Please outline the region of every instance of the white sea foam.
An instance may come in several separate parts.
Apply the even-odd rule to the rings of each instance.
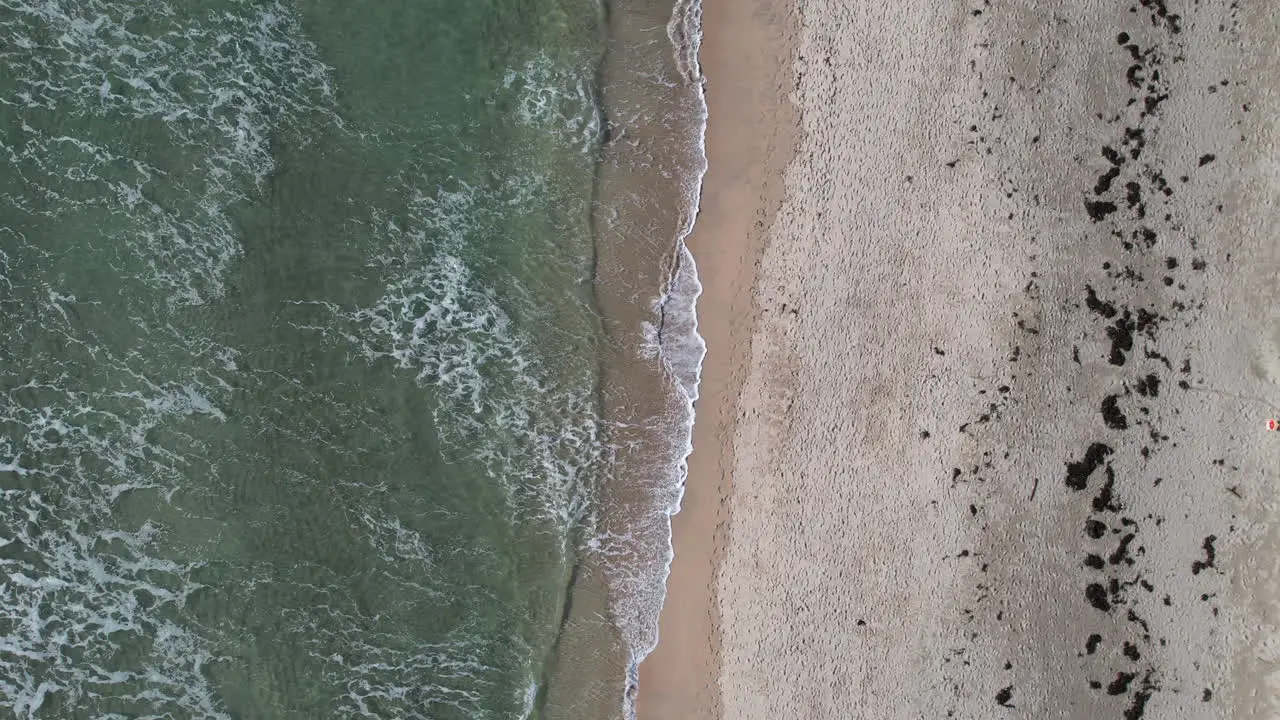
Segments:
[[[650,515],[633,520],[632,530],[620,537],[601,538],[603,547],[617,546],[616,554],[630,556],[629,565],[615,569],[615,613],[631,654],[622,701],[624,716],[634,719],[639,664],[658,643],[658,620],[666,595],[666,582],[675,553],[671,540],[671,516],[679,511],[688,472],[687,460],[692,450],[692,431],[706,345],[697,328],[697,301],[702,291],[694,257],[685,244],[698,213],[703,181],[707,166],[705,148],[707,108],[698,57],[701,35],[701,0],[677,0],[667,30],[679,72],[687,88],[696,95],[688,151],[694,162],[693,172],[684,177],[668,174],[681,184],[687,205],[682,211],[683,221],[675,237],[668,277],[653,305],[654,319],[643,324],[640,354],[660,361],[670,384],[672,403],[667,414],[659,419],[658,456],[666,459],[651,478],[654,504]],[[638,553],[634,549],[638,542],[649,548]]]
[[[105,262],[120,274],[168,295],[171,309],[218,299],[240,250],[228,207],[257,190],[274,167],[266,138],[311,113],[332,116],[328,73],[283,5],[233,1],[196,18],[161,3],[128,4],[83,0],[44,2],[0,0],[0,58],[7,85],[0,106],[22,120],[0,126],[0,153],[8,170],[0,180],[0,204],[13,216],[72,223],[49,249],[37,247],[13,228],[0,228],[6,243],[0,259],[0,292],[11,332],[31,344],[4,352],[0,373],[0,493],[0,707],[12,718],[48,717],[50,704],[91,714],[108,697],[154,711],[154,716],[227,718],[208,671],[219,642],[209,628],[175,622],[203,586],[194,579],[202,564],[172,559],[163,539],[174,528],[130,517],[126,511],[135,495],[170,499],[190,475],[215,477],[201,442],[186,430],[194,422],[222,422],[231,386],[218,373],[233,372],[236,350],[181,334],[145,306],[116,306],[120,321],[148,338],[147,351],[113,350],[115,338],[100,338],[81,321],[83,314],[124,297],[78,297],[34,273],[10,273],[10,262],[56,275],[60,263],[83,269]],[[137,143],[133,128],[160,133],[169,158]],[[71,129],[91,123],[111,129],[90,136]],[[161,368],[183,370],[163,378]]]
[[[692,451],[692,433],[705,344],[697,329],[696,302],[702,291],[693,257],[680,238],[673,273],[656,307],[662,321],[653,324],[658,355],[669,383],[667,388],[671,402],[665,415],[655,418],[647,450],[660,461],[640,479],[650,489],[651,506],[627,520],[628,531],[596,535],[592,551],[610,559],[610,575],[615,598],[613,611],[630,654],[625,687],[636,687],[639,663],[658,645],[658,619],[666,596],[666,583],[675,551],[671,541],[671,516],[679,511],[688,472],[687,458]],[[635,718],[633,693],[623,693],[624,716]]]
[[[188,336],[168,324],[184,308],[224,297],[229,272],[243,256],[228,207],[255,195],[275,168],[268,138],[291,133],[306,115],[323,116],[336,127],[328,72],[302,37],[295,18],[282,4],[231,0],[197,22],[159,2],[122,10],[119,3],[0,0],[0,65],[18,87],[0,103],[23,106],[24,116],[90,119],[164,130],[170,160],[102,138],[42,124],[34,119],[0,129],[0,153],[14,172],[0,181],[0,202],[47,220],[95,222],[105,217],[104,237],[87,236],[115,251],[89,255],[109,259],[112,269],[169,297],[169,313],[129,306],[129,330],[146,339],[138,347],[117,350],[78,319],[100,301],[57,288],[17,287],[24,310],[11,318],[14,334],[72,350],[75,361],[6,354],[32,361],[28,369],[0,364],[0,707],[21,719],[45,714],[53,700],[91,712],[112,698],[133,702],[158,716],[226,718],[210,665],[224,669],[237,661],[218,656],[226,647],[244,651],[254,640],[174,618],[191,618],[190,605],[207,592],[252,596],[257,585],[296,589],[313,580],[296,568],[238,567],[240,586],[207,589],[198,580],[206,566],[167,558],[218,552],[180,536],[208,518],[183,515],[173,497],[232,496],[259,471],[220,473],[224,446],[206,446],[200,432],[210,426],[241,425],[248,445],[267,435],[280,443],[339,453],[327,429],[309,417],[285,417],[293,409],[330,400],[275,370],[270,383],[255,381],[257,357],[208,339]],[[452,460],[479,464],[506,485],[514,513],[562,533],[586,512],[583,478],[598,449],[594,388],[559,378],[465,251],[476,221],[487,213],[537,208],[546,184],[533,177],[501,178],[479,188],[455,180],[409,198],[402,216],[373,208],[364,227],[385,249],[370,256],[367,271],[385,282],[382,296],[348,307],[313,301],[331,312],[333,322],[297,325],[335,339],[368,361],[402,367],[440,399],[436,422]],[[415,717],[409,713],[481,715],[504,668],[526,665],[542,649],[529,649],[519,637],[494,637],[493,628],[460,625],[440,643],[425,644],[336,592],[316,591],[327,600],[281,611],[280,621],[322,664],[327,687],[340,688],[336,717]],[[465,558],[467,549],[437,547],[395,513],[384,487],[363,478],[338,478],[333,482],[375,501],[351,511],[352,532],[379,559],[404,569],[390,574],[428,600],[440,594],[431,574],[442,552]],[[537,58],[516,74],[509,87],[525,123],[553,125],[563,138],[585,147],[599,134],[587,75],[550,73]],[[306,400],[278,398],[255,419],[236,415],[235,404],[268,388],[282,388]],[[22,245],[24,260],[44,268],[75,254]],[[271,480],[302,492],[316,489],[316,479],[292,468]],[[15,287],[31,280],[9,272],[9,256],[0,254],[0,302]],[[376,419],[336,404],[328,408],[339,419],[366,430]],[[134,509],[171,514],[153,522],[130,517]],[[236,508],[265,516],[281,508]],[[436,184],[412,177],[407,187]]]
[[[554,128],[564,141],[586,152],[593,152],[597,146],[602,125],[593,79],[586,68],[567,67],[540,51],[519,69],[510,70],[505,74],[502,87],[505,92],[516,94],[516,120],[524,125],[541,129]]]
[[[519,156],[515,171],[481,180],[431,179],[409,167],[394,179],[391,190],[402,198],[398,212],[366,207],[367,217],[350,221],[353,245],[369,249],[363,274],[382,288],[380,295],[360,304],[339,304],[323,299],[295,298],[296,318],[289,324],[340,346],[371,365],[392,365],[412,377],[431,398],[432,423],[448,462],[480,469],[506,491],[510,520],[566,545],[572,529],[589,520],[589,480],[600,453],[593,365],[562,368],[544,338],[532,337],[531,328],[550,333],[564,318],[540,317],[546,310],[529,301],[545,289],[531,289],[476,251],[505,240],[541,262],[558,248],[529,245],[532,239],[505,235],[525,217],[542,220],[547,212],[548,180],[537,163]],[[326,620],[299,614],[295,632],[316,639],[315,657],[323,659],[327,681],[346,690],[339,711],[357,717],[374,716],[373,707],[410,707],[430,715],[437,706],[481,717],[491,679],[513,665],[527,665],[542,654],[517,637],[493,637],[492,628],[460,627],[441,645],[409,645],[349,608],[325,608]],[[538,57],[508,75],[503,91],[515,104],[518,121],[537,131],[559,134],[559,143],[583,149],[594,143],[598,125],[587,89],[574,72],[552,71],[546,58]],[[381,557],[430,577],[440,552],[393,514],[362,512],[357,518],[365,542]],[[521,699],[530,713],[538,691],[533,683]],[[336,632],[345,650],[338,655],[329,650]],[[415,592],[430,599],[439,593],[428,586]],[[454,548],[447,562],[458,564],[462,549]],[[397,582],[408,583],[413,573],[397,573]],[[498,598],[475,598],[476,603],[498,602]]]
[[[264,584],[284,593],[312,592],[326,601],[285,608],[275,618],[320,664],[326,686],[342,690],[327,711],[338,717],[408,717],[446,704],[471,717],[483,712],[494,675],[525,662],[529,649],[484,628],[463,624],[442,642],[423,644],[411,631],[414,607],[382,607],[390,619],[366,612],[337,585],[318,584],[308,568],[243,565],[234,586],[207,588],[197,578],[206,564],[168,559],[177,547],[169,536],[184,530],[171,523],[130,520],[131,494],[166,495],[196,476],[214,495],[228,493],[202,445],[184,432],[191,423],[222,423],[212,410],[227,405],[233,386],[217,375],[236,354],[207,340],[182,336],[170,328],[152,327],[152,351],[180,347],[203,364],[166,383],[149,379],[138,356],[119,357],[102,345],[95,348],[97,366],[135,390],[78,391],[71,362],[46,368],[53,379],[12,383],[17,367],[0,367],[6,391],[0,393],[0,469],[36,477],[46,491],[12,487],[13,476],[0,477],[0,706],[23,720],[49,716],[50,701],[89,712],[103,703],[131,702],[151,713],[143,717],[230,718],[208,667],[235,665],[220,653],[232,648],[238,657],[257,640],[239,628],[190,622],[192,601],[209,593],[254,596],[253,587]],[[353,536],[366,542],[384,566],[385,579],[399,583],[415,604],[440,601],[435,560],[441,550],[405,521],[382,489],[371,485],[349,513]],[[305,434],[297,442],[321,450],[331,440],[305,424],[275,425],[266,417],[264,430]],[[73,330],[74,300],[59,296],[66,318],[45,306],[39,313],[60,331]],[[450,563],[467,557],[470,548],[450,548]],[[468,588],[478,602],[495,603],[478,588]],[[271,408],[287,414],[289,400],[282,398]],[[252,377],[239,377],[234,385],[252,387]],[[242,561],[234,548],[221,561]],[[236,418],[251,429],[255,418]],[[320,399],[304,396],[305,404],[314,406]]]
[[[597,418],[591,386],[565,382],[554,375],[503,307],[495,289],[475,272],[463,254],[477,232],[485,232],[485,212],[511,212],[523,203],[537,201],[536,178],[525,184],[473,187],[460,182],[429,195],[412,190],[408,215],[394,219],[377,209],[362,227],[378,239],[369,245],[384,249],[368,259],[385,291],[375,304],[351,308],[322,303],[340,322],[335,326],[308,326],[304,328],[350,343],[368,363],[389,362],[412,373],[436,398],[433,422],[454,459],[477,462],[506,487],[515,514],[547,517],[557,532],[565,532],[582,518],[587,505],[585,479],[598,444]],[[517,281],[511,280],[512,294],[520,295]],[[317,304],[300,299],[295,304]]]
[[[485,686],[484,678],[496,669],[482,658],[506,658],[516,653],[502,647],[510,638],[485,639],[485,634],[465,627],[442,643],[424,643],[393,627],[381,627],[377,621],[345,608],[322,606],[308,611],[294,633],[307,644],[325,648],[326,652],[312,654],[324,663],[325,682],[341,689],[342,694],[333,712],[338,717],[386,718],[385,708],[406,708],[410,714],[393,717],[431,717],[442,707],[466,717],[483,717],[484,694],[467,686]],[[325,644],[338,640],[341,652],[331,652]]]
[[[201,305],[223,295],[226,274],[241,253],[228,207],[256,191],[275,168],[267,138],[274,133],[290,131],[297,119],[320,114],[341,126],[334,111],[329,69],[318,60],[315,48],[302,37],[295,17],[285,6],[235,0],[228,12],[210,10],[204,18],[176,20],[178,14],[162,3],[129,9],[120,3],[95,0],[40,2],[0,0],[0,64],[15,88],[0,103],[24,108],[30,120],[0,131],[0,154],[7,155],[24,187],[4,199],[31,213],[56,217],[98,209],[124,221],[103,226],[109,240],[134,256],[121,270],[168,291],[174,305]],[[129,133],[106,141],[66,135],[41,125],[47,114],[134,123],[166,133],[164,146],[182,148],[182,158],[161,168],[144,149],[128,146]],[[166,185],[179,185],[189,193],[189,200],[160,202]],[[147,32],[130,30],[143,18],[153,27]]]
[[[13,365],[0,372],[8,389],[0,397],[0,470],[35,480],[15,487],[5,482],[0,505],[0,588],[0,706],[19,718],[35,718],[54,694],[62,707],[89,706],[95,696],[135,697],[122,688],[133,687],[147,706],[211,719],[225,717],[202,667],[214,659],[212,642],[193,628],[175,625],[171,618],[203,587],[192,578],[201,564],[162,558],[154,549],[164,530],[150,521],[130,521],[118,515],[121,498],[133,493],[177,487],[193,459],[152,441],[153,433],[174,417],[207,412],[224,390],[192,378],[163,387],[152,382],[136,392],[91,392],[75,389],[65,365],[37,369],[37,378],[13,384],[13,372],[32,372]],[[50,331],[81,342],[72,332],[75,299],[51,293],[36,315],[46,319]],[[128,362],[101,345],[94,348],[97,371],[129,377]],[[148,651],[123,664],[117,654],[122,640],[152,638]]]
[[[677,68],[685,82],[692,84],[701,82],[702,76],[699,55],[701,39],[702,0],[676,0],[667,28],[668,37],[672,45]]]
[[[535,679],[531,679],[528,685],[524,690],[521,697],[522,705],[522,711],[519,720],[527,720],[532,717],[536,704],[539,687]]]
[[[660,356],[667,370],[677,383],[684,398],[689,402],[692,416],[692,405],[697,401],[702,364],[706,351],[705,341],[698,331],[696,306],[703,289],[698,275],[694,256],[684,244],[682,236],[677,252],[677,258],[669,285],[658,303],[663,320],[659,340]]]

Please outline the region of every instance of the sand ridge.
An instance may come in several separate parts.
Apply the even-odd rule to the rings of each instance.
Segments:
[[[1280,317],[1277,308],[1275,128],[1278,21],[1263,9],[1141,1],[1131,4],[939,5],[918,0],[881,6],[812,1],[795,6],[800,29],[792,65],[802,133],[755,285],[752,334],[733,437],[728,539],[716,578],[720,706],[652,717],[870,717],[1264,718],[1277,716],[1278,538],[1275,523],[1279,442],[1262,431],[1265,418],[1280,411]],[[674,574],[667,603],[678,602],[681,584]],[[641,693],[679,693],[642,684]]]

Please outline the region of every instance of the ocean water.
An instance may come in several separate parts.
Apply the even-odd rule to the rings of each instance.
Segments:
[[[504,0],[341,3],[330,0],[0,0],[0,605],[0,716],[22,718],[443,718],[616,717],[631,714],[636,664],[652,646],[670,552],[668,516],[678,505],[702,348],[693,319],[697,274],[681,242],[696,209],[704,112],[696,69],[696,7],[657,3],[610,7],[593,0]]]

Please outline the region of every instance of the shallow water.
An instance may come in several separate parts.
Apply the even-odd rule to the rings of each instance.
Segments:
[[[643,336],[643,323],[598,309],[598,165],[606,130],[598,70],[608,40],[605,10],[589,0],[393,3],[152,2],[0,0],[0,278],[0,576],[0,708],[18,717],[411,718],[517,718],[534,714],[545,694],[574,568],[596,552],[618,432],[602,406],[611,345]],[[644,316],[659,284],[638,283],[627,290]],[[604,614],[622,623],[614,595]]]

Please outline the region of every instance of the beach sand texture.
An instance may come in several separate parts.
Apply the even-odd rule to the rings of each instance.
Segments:
[[[710,107],[706,199],[691,244],[708,279],[700,313],[709,348],[684,512],[676,517],[674,560],[658,648],[641,669],[640,718],[1272,718],[1280,716],[1280,528],[1276,522],[1280,436],[1263,429],[1266,418],[1280,415],[1280,265],[1277,137],[1280,17],[1267,3],[1103,2],[936,3],[756,2],[737,20],[791,47],[761,56],[792,61],[785,87],[795,111],[743,112],[751,95],[717,91],[777,77],[739,62],[725,0],[707,0],[703,59]],[[790,160],[783,171],[718,169],[717,136],[736,132]],[[718,258],[753,257],[750,217],[763,249],[749,302],[741,300],[745,273],[714,269]]]

